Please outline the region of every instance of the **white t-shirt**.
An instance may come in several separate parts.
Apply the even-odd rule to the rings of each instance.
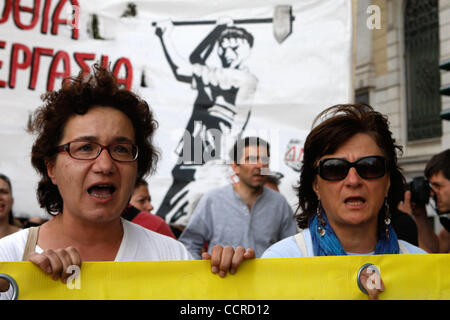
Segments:
[[[182,243],[170,237],[149,230],[126,220],[121,219],[124,231],[122,241],[116,257],[114,261],[158,261],[181,260],[193,260],[192,256],[187,250]],[[22,261],[22,257],[24,252],[29,230],[30,229],[24,229],[0,239],[0,261]],[[0,294],[0,299],[9,299],[12,295],[11,287],[10,290],[4,294]],[[36,246],[35,252],[41,253],[44,251],[38,246]]]
[[[193,260],[190,254],[181,242],[161,234],[157,233],[121,218],[124,233],[120,247],[114,261],[156,261],[179,260]],[[22,261],[22,257],[24,252],[29,230],[28,228],[0,239],[0,261]],[[36,246],[35,252],[41,253],[44,251],[38,246]]]

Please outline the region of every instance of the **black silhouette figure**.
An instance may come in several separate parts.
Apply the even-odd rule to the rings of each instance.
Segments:
[[[253,99],[257,84],[257,78],[245,67],[244,62],[250,55],[254,40],[252,35],[243,28],[232,26],[232,19],[223,19],[218,21],[215,27],[194,50],[187,61],[178,54],[171,40],[170,34],[173,29],[173,23],[169,20],[156,23],[156,34],[160,39],[167,60],[176,79],[189,84],[198,92],[190,119],[188,121],[185,132],[176,149],[179,158],[172,171],[173,181],[156,214],[162,217],[171,225],[176,225],[179,218],[188,214],[187,209],[189,202],[189,185],[194,179],[199,170],[206,170],[205,163],[213,159],[227,161],[228,150],[224,146],[231,147],[246,127],[250,116]],[[215,48],[222,65],[214,66],[206,64]]]

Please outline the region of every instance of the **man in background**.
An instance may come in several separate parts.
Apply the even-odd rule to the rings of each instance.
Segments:
[[[197,92],[191,115],[186,125],[185,131],[176,148],[178,160],[172,171],[173,181],[162,201],[156,213],[167,221],[170,225],[183,229],[182,220],[191,213],[190,209],[196,192],[193,182],[215,168],[205,164],[211,164],[212,159],[227,161],[225,147],[232,145],[244,130],[249,120],[254,96],[257,87],[258,79],[250,72],[246,62],[250,56],[254,41],[253,35],[244,28],[234,26],[231,18],[224,17],[219,19],[214,27],[195,48],[188,58],[179,54],[172,35],[173,23],[169,20],[157,22],[156,33],[160,39],[163,51],[176,80],[188,85]]]
[[[235,183],[214,189],[206,193],[199,202],[187,226],[178,240],[182,241],[195,259],[200,259],[205,243],[208,243],[208,253],[217,244],[225,246],[252,248],[256,251],[256,257],[260,257],[266,248],[272,244],[286,237],[294,235],[296,231],[296,225],[292,209],[284,197],[279,193],[269,188],[264,186],[269,172],[269,159],[270,153],[269,144],[261,138],[255,137],[248,137],[242,140],[238,140],[234,145],[231,167],[238,179]]]
[[[434,198],[436,205],[435,209],[438,214],[440,222],[444,227],[437,236],[428,220],[425,205],[419,205],[411,201],[411,191],[405,191],[405,199],[400,210],[409,213],[414,219],[417,225],[419,238],[419,246],[423,249],[431,253],[450,253],[450,220],[449,216],[450,212],[450,149],[446,150],[433,156],[426,165],[425,171],[425,175],[430,184],[431,190],[431,197]]]

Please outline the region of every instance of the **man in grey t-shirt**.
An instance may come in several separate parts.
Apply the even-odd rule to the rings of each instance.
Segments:
[[[216,244],[234,247],[241,246],[255,249],[256,257],[260,257],[269,246],[278,241],[295,234],[297,230],[292,209],[282,195],[264,186],[269,169],[268,170],[270,153],[269,144],[261,138],[255,137],[247,137],[236,142],[234,146],[231,166],[238,180],[232,185],[228,185],[210,191],[202,197],[185,229],[179,239],[196,259],[201,259],[201,250],[207,242],[209,254]]]

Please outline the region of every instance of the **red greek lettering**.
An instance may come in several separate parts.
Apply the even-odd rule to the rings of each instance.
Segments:
[[[26,46],[17,42],[16,44],[13,44],[11,57],[10,68],[9,87],[14,88],[16,84],[17,71],[20,69],[24,70],[30,67],[32,55],[30,49]],[[23,62],[19,62],[19,55],[22,51],[24,57]]]
[[[0,88],[4,88],[6,85],[6,81],[2,80],[0,80]],[[6,42],[4,41],[0,41],[0,48],[3,49],[5,48],[6,44]],[[1,59],[0,61],[0,69],[1,69],[3,65],[3,61]]]
[[[33,90],[36,88],[36,84],[40,67],[40,58],[42,55],[49,56],[53,56],[54,49],[53,51],[53,49],[37,47],[33,49],[32,71],[30,77],[29,89]]]
[[[119,84],[123,84],[129,90],[131,89],[133,76],[133,71],[131,63],[129,59],[123,57],[116,61],[116,62],[113,68],[113,73],[115,76]],[[122,66],[122,64],[125,68],[125,78],[119,78],[119,73]]]
[[[84,61],[89,60],[94,60],[95,58],[95,53],[79,53],[75,52],[74,54],[74,58],[77,63],[80,67],[82,71],[83,75],[89,74],[90,73],[90,69],[89,65]]]
[[[0,19],[0,24],[5,23],[7,21],[11,11],[12,7],[12,0],[6,0],[5,3],[5,7],[4,7],[2,15]]]
[[[53,14],[52,19],[52,27],[51,32],[54,36],[58,34],[58,28],[60,24],[69,25],[72,29],[72,39],[78,39],[79,37],[79,9],[76,9],[72,19],[64,19],[60,18],[61,13],[64,6],[68,1],[70,1],[73,9],[75,7],[80,8],[77,0],[61,0],[58,4]]]
[[[34,6],[32,7],[24,6],[20,5],[21,1],[22,0],[15,0],[14,3],[14,21],[18,28],[22,29],[23,30],[27,30],[31,29],[35,27],[38,21],[39,17],[39,12],[40,8],[41,0],[35,0],[34,2]],[[31,13],[33,18],[32,17],[31,21],[29,25],[27,25],[23,23],[22,24],[20,12],[26,12]]]
[[[48,73],[47,90],[49,91],[53,91],[55,86],[55,82],[56,78],[61,77],[65,78],[70,76],[70,58],[68,53],[62,50],[57,52],[57,53],[54,57],[52,62],[50,66],[49,75]],[[63,65],[64,63],[64,71],[60,72],[57,72],[58,67],[62,61]]]

